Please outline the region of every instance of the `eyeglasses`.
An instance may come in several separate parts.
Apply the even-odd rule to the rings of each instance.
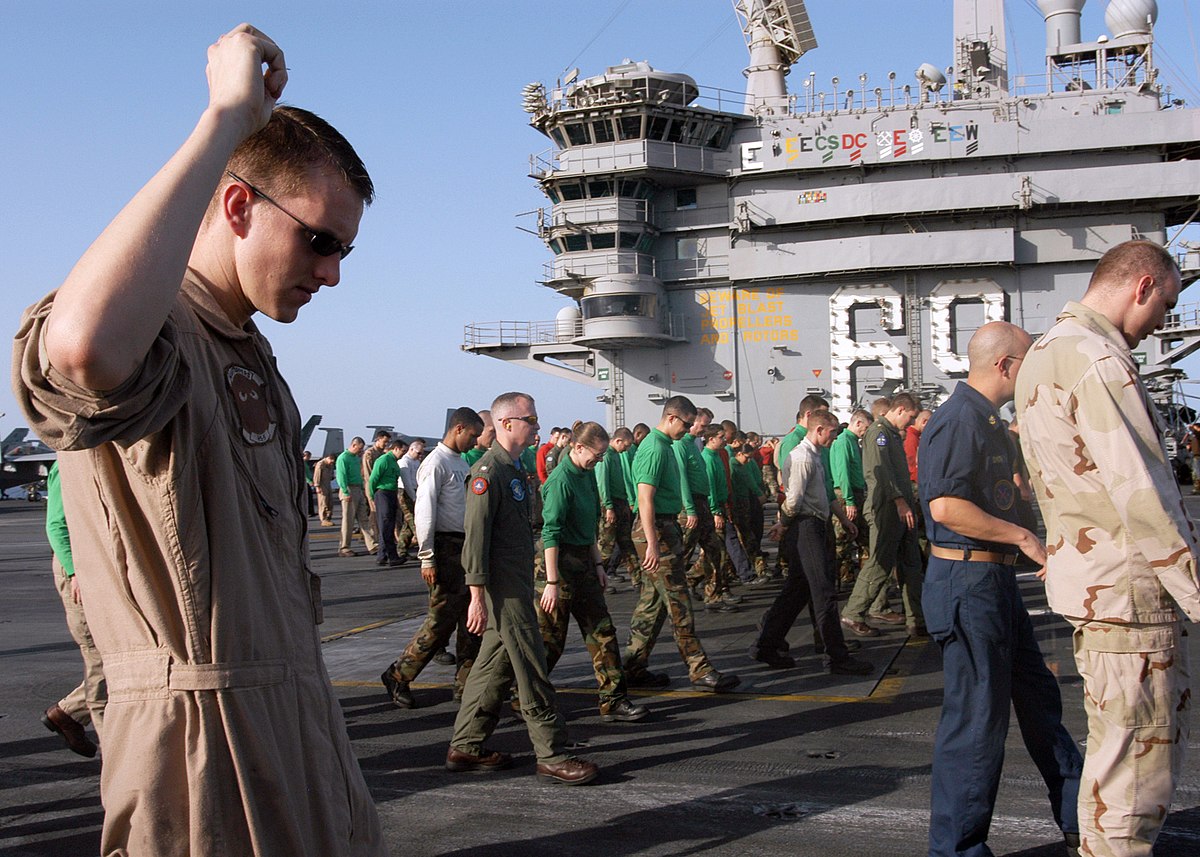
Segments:
[[[685,431],[689,431],[695,423],[695,420],[685,420],[681,417],[675,414],[671,414],[671,417],[679,421],[683,426]]]
[[[507,417],[504,419],[512,419],[524,422],[534,427],[539,427],[538,417],[535,415],[531,415],[527,416],[521,416]]]
[[[318,255],[325,257],[339,255],[340,259],[345,259],[354,248],[353,245],[344,245],[334,236],[327,232],[316,230],[284,208],[272,198],[249,182],[226,169],[226,174],[235,180],[249,188],[253,193],[291,218],[305,230],[310,235],[309,246]]]

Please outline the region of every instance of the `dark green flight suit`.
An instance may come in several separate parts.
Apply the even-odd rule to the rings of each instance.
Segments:
[[[863,565],[842,615],[846,619],[862,622],[895,570],[901,588],[906,622],[911,627],[924,628],[924,618],[921,606],[921,590],[924,577],[916,530],[907,528],[896,510],[895,499],[903,498],[915,514],[917,509],[901,434],[886,418],[880,417],[868,428],[863,440],[862,457],[867,492],[864,512],[870,527],[869,555]]]
[[[531,498],[527,475],[496,442],[473,467],[467,488],[463,561],[468,586],[484,586],[488,622],[475,663],[465,687],[450,746],[463,752],[478,756],[496,727],[508,690],[515,678],[522,713],[539,763],[553,764],[567,759],[565,723],[557,708],[554,689],[549,680],[546,655],[534,607],[534,541],[531,522]]]

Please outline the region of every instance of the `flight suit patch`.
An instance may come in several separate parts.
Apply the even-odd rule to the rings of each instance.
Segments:
[[[876,442],[878,447],[885,447],[888,443],[886,435],[880,434],[878,437]]]
[[[518,502],[522,502],[525,498],[525,485],[523,480],[519,478],[514,478],[510,484],[510,489],[513,499]]]
[[[471,489],[474,494],[479,495],[483,495],[488,491],[489,483],[484,477],[476,477],[471,484]]]
[[[267,401],[267,390],[265,382],[256,372],[241,366],[230,366],[226,371],[226,380],[239,421],[243,438],[248,444],[260,445],[270,442],[275,436],[277,424],[271,417]]]

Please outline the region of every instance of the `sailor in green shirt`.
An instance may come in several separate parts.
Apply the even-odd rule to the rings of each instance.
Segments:
[[[390,441],[387,452],[376,459],[368,481],[368,488],[374,501],[379,542],[376,561],[377,565],[401,566],[402,562],[397,550],[396,531],[396,521],[399,508],[398,489],[401,473],[398,462],[407,450],[407,444],[401,439],[397,438]]]
[[[485,425],[483,431],[478,437],[475,447],[461,454],[469,467],[473,467],[475,463],[479,461],[495,440],[496,434],[489,409],[477,412]]]
[[[369,553],[376,553],[377,544],[369,523],[369,509],[364,491],[361,457],[366,445],[362,437],[354,437],[351,442],[350,447],[339,456],[336,463],[336,478],[341,496],[342,512],[341,535],[338,556],[351,557],[358,555],[351,545],[354,526],[357,522]]]
[[[861,513],[865,503],[866,485],[863,473],[861,439],[872,422],[871,413],[859,408],[853,414],[846,429],[840,432],[830,448],[830,464],[837,498],[844,502],[846,518],[855,523],[858,533],[852,539],[837,518],[834,522],[837,550],[837,571],[839,584],[852,581],[860,568],[861,558],[867,554],[869,543],[869,533],[867,523]]]
[[[698,444],[709,427],[712,418],[703,412],[699,412],[689,433],[673,443],[683,482],[684,511],[680,516],[680,523],[684,530],[684,553],[680,561],[690,585],[694,587],[703,586],[705,609],[718,612],[737,612],[736,603],[742,599],[731,596],[729,587],[723,536],[718,534],[715,514],[724,516],[724,508],[714,514],[710,503],[711,485]],[[693,566],[692,558],[698,546],[701,550],[701,556]]]
[[[65,697],[47,709],[42,718],[43,724],[64,739],[66,746],[74,752],[90,758],[96,756],[97,746],[86,733],[85,726],[90,722],[97,734],[101,733],[107,698],[107,691],[101,656],[91,637],[76,576],[63,502],[57,460],[51,466],[47,475],[46,533],[52,549],[52,565],[56,586],[65,610],[68,628],[82,655],[85,670],[83,681]]]
[[[664,687],[670,680],[664,675],[648,671],[649,656],[666,617],[670,617],[677,646],[689,670],[689,678],[694,689],[715,692],[728,692],[740,682],[737,676],[720,674],[711,664],[695,633],[693,611],[681,562],[683,541],[677,518],[683,508],[680,469],[671,443],[685,435],[695,419],[696,407],[687,397],[675,396],[666,401],[659,424],[640,444],[634,462],[634,478],[637,483],[634,540],[641,550],[643,576],[641,594],[630,621],[630,642],[623,658],[630,686]]]
[[[601,719],[607,722],[641,720],[649,710],[634,704],[628,698],[615,627],[603,596],[607,581],[597,541],[601,504],[600,495],[591,471],[607,452],[609,441],[607,432],[595,421],[580,425],[541,489],[543,501],[543,523],[540,542],[545,557],[535,576],[537,617],[546,651],[547,669],[551,672],[564,651],[570,618],[574,616],[592,658],[599,689]]]
[[[640,564],[632,539],[633,514],[630,501],[633,491],[626,455],[632,444],[632,432],[626,427],[620,427],[613,434],[609,448],[602,459],[595,465],[594,472],[602,507],[602,515],[598,542],[605,570],[610,579],[615,579],[617,566],[623,563],[630,572],[630,577],[636,584],[640,576]]]

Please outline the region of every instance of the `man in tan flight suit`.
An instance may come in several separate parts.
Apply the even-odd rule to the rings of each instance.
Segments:
[[[1162,442],[1163,424],[1142,383],[1131,349],[1162,325],[1166,313],[1175,305],[1182,285],[1174,260],[1158,244],[1135,240],[1114,247],[1101,258],[1081,301],[1068,303],[1053,326],[1026,355],[1015,386],[1021,441],[1047,529],[1046,585],[1049,605],[1073,624],[1075,658],[1083,683],[1089,731],[1079,799],[1080,853],[1100,857],[1148,856],[1168,811],[1188,740],[1189,681],[1187,647],[1182,619],[1200,620],[1200,583],[1197,578],[1197,541]]]
[[[209,103],[183,146],[103,231],[58,289],[24,312],[14,347],[14,392],[33,428],[57,451],[64,493],[70,500],[73,554],[82,569],[81,591],[108,683],[101,790],[105,812],[100,851],[105,855],[318,857],[385,854],[381,830],[320,655],[320,587],[309,567],[305,489],[298,409],[252,316],[257,312],[288,324],[322,286],[334,286],[374,187],[351,145],[323,119],[294,107],[275,107],[288,78],[283,52],[266,35],[243,23],[208,48]]]

